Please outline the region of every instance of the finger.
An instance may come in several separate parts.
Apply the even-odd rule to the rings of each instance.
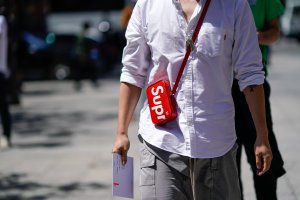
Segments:
[[[267,159],[265,156],[263,159],[263,167],[262,174],[263,174],[268,170],[269,166],[268,165]]]
[[[262,163],[262,165],[261,169],[257,170],[257,175],[260,176],[264,174],[267,170],[267,166],[264,160]]]
[[[112,153],[116,153],[121,154],[121,153],[120,149],[116,148],[113,148],[112,151]]]
[[[261,171],[262,167],[262,159],[261,154],[257,154],[255,155],[256,163],[256,167],[258,171]]]
[[[262,167],[262,168],[259,172],[258,170],[258,175],[260,176],[266,173],[270,168],[271,162],[271,158],[267,156],[264,156],[262,160],[263,160]]]
[[[264,165],[263,169],[264,173],[268,171],[270,169],[271,163],[271,158],[269,156],[265,156],[263,160],[264,160]]]
[[[122,149],[121,154],[122,165],[125,165],[127,162],[127,150],[126,149]]]

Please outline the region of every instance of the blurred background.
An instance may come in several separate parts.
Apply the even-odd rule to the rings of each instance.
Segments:
[[[103,1],[83,0],[58,0],[3,0],[6,9],[5,14],[8,23],[9,51],[9,67],[12,73],[11,78],[11,102],[17,104],[20,100],[18,95],[22,90],[22,85],[23,81],[41,80],[58,80],[83,79],[88,78],[97,79],[108,74],[119,70],[122,50],[125,44],[124,35],[125,24],[122,14],[123,9],[127,6],[134,3],[134,1],[118,0]],[[78,62],[85,63],[87,67],[83,70],[81,66],[78,66]]]
[[[114,72],[119,72],[122,50],[126,43],[124,36],[125,29],[131,12],[130,7],[136,2],[133,0],[112,0],[108,1],[78,0],[2,0],[6,8],[5,14],[8,23],[9,55],[9,67],[11,72],[10,91],[11,103],[19,104],[20,100],[19,94],[21,93],[23,81],[42,80],[65,80],[96,79]],[[300,43],[300,0],[282,0],[286,7],[286,11],[281,20],[282,36],[289,38],[294,38]],[[81,59],[79,54],[84,54],[85,58]],[[80,67],[80,62],[86,66],[83,70],[81,65]],[[86,30],[83,29],[86,24]]]
[[[10,102],[17,105],[20,101],[20,95],[23,81],[42,80],[68,80],[73,79],[78,82],[82,79],[90,79],[95,82],[95,80],[101,77],[120,70],[120,62],[123,48],[127,42],[124,39],[124,34],[134,0],[111,0],[107,1],[79,0],[1,0],[5,6],[5,15],[8,23],[9,57],[9,67],[11,72],[10,83]],[[286,7],[286,11],[281,20],[282,33],[284,37],[293,38],[300,42],[300,0],[282,0]],[[84,69],[81,65],[85,65]],[[81,86],[77,85],[77,89]]]
[[[0,0],[5,6],[4,14],[8,27],[8,66],[10,73],[7,88],[12,120],[12,148],[0,148],[0,200],[56,200],[65,199],[69,200],[120,199],[111,196],[111,152],[117,121],[119,74],[120,76],[122,50],[126,43],[124,34],[135,0],[129,0]],[[272,86],[272,94],[271,98],[275,132],[285,161],[286,175],[278,182],[278,195],[280,200],[300,200],[300,178],[299,174],[300,160],[297,154],[300,150],[299,122],[300,114],[298,107],[300,96],[300,0],[285,0],[286,11],[280,20],[282,35],[281,40],[271,46],[269,80]],[[131,147],[129,154],[135,158],[135,199],[139,199],[138,184],[138,174],[139,160],[136,136],[138,126],[137,121],[140,103],[130,129]],[[249,166],[244,157],[243,162],[245,200],[254,200],[255,198]],[[3,137],[0,130],[0,144]]]

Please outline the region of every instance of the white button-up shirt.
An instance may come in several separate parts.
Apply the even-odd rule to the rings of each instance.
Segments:
[[[212,0],[207,13],[202,27],[195,43],[195,47],[190,56],[175,96],[178,106],[178,116],[176,120],[163,126],[156,126],[152,123],[147,102],[146,101],[140,113],[139,132],[148,143],[164,150],[186,156],[197,158],[209,158],[221,156],[230,150],[234,144],[236,139],[234,123],[234,106],[231,94],[231,87],[234,75],[238,80],[241,90],[250,85],[262,84],[264,80],[264,74],[262,70],[261,58],[255,26],[250,8],[246,0]],[[186,50],[186,41],[193,33],[205,1],[200,1],[193,14],[190,22],[186,22],[179,0],[139,0],[136,5],[126,32],[127,44],[123,53],[123,67],[121,77],[121,82],[126,82],[142,88],[162,79],[168,80],[174,84]]]

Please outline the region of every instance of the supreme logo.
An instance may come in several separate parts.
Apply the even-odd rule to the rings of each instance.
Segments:
[[[153,96],[152,101],[154,105],[149,108],[156,113],[156,116],[158,120],[162,120],[167,118],[166,117],[164,114],[164,110],[162,104],[162,98],[160,94],[162,94],[164,92],[164,88],[162,86],[158,86],[155,88],[156,87],[151,88],[151,93]]]

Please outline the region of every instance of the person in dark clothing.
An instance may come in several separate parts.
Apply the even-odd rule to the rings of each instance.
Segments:
[[[267,80],[265,78],[264,87],[266,114],[266,120],[269,134],[268,135],[269,140],[273,155],[273,158],[270,170],[261,176],[257,176],[255,158],[256,156],[253,151],[256,138],[256,133],[254,124],[245,98],[243,94],[239,89],[237,80],[234,80],[232,90],[233,98],[235,106],[235,118],[237,138],[237,142],[240,146],[237,152],[237,159],[239,171],[239,175],[241,176],[241,147],[243,146],[249,163],[253,172],[254,185],[256,194],[257,200],[277,200],[277,179],[286,173],[283,167],[284,163],[280,152],[278,146],[273,129],[273,125],[271,112],[270,97],[271,89]],[[267,65],[269,53],[268,46],[278,40],[280,35],[279,22],[279,18],[285,10],[279,0],[247,0],[250,4],[257,30],[257,34],[263,61],[265,76],[267,76]],[[242,190],[242,182],[240,176],[241,192]]]
[[[98,87],[97,74],[97,68],[89,56],[91,47],[87,36],[91,26],[89,22],[84,22],[82,26],[82,30],[78,36],[77,38],[75,50],[75,64],[76,68],[75,73],[75,89],[79,91],[81,88],[81,81],[86,77],[90,79],[95,87]]]
[[[4,12],[4,5],[3,5],[0,0],[0,118],[2,125],[4,138],[0,138],[0,147],[12,146],[11,139],[11,118],[9,110],[9,106],[7,96],[7,80],[9,73],[9,71],[7,65],[7,50],[8,50],[7,46],[8,42],[7,33],[7,24],[5,16],[1,14]]]
[[[0,115],[3,131],[3,136],[4,134],[5,138],[1,138],[1,147],[11,146],[12,146],[11,137],[11,119],[7,97],[7,81],[3,74],[1,72],[0,74]],[[2,141],[5,140],[5,142]]]

